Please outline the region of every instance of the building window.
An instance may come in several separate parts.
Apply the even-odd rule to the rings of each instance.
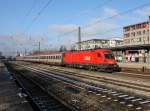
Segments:
[[[135,30],[135,25],[131,26],[131,29],[134,30]]]
[[[130,27],[125,27],[124,30],[125,32],[130,31]]]
[[[135,36],[135,32],[132,32],[131,35],[134,36]]]
[[[139,31],[138,30],[137,35],[141,35],[141,31]]]
[[[129,37],[130,35],[130,33],[126,33],[128,34],[124,34],[124,37]]]
[[[136,27],[136,29],[140,29],[141,28],[141,24],[137,24]]]

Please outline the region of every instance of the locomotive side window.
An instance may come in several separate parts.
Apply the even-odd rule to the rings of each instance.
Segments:
[[[101,54],[99,53],[96,55],[99,57],[101,57]]]

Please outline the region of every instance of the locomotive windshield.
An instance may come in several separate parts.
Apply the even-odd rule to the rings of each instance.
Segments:
[[[112,59],[110,58],[114,58],[113,53],[111,52],[104,52],[105,58]]]

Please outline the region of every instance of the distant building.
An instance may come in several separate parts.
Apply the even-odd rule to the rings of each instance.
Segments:
[[[125,45],[123,43],[123,39],[121,38],[112,38],[114,39],[110,39],[109,42],[109,47],[114,47],[121,46]]]
[[[115,47],[123,44],[123,40],[119,39],[109,39],[111,40],[107,39],[92,39],[84,41],[83,41],[79,43],[78,41],[74,46],[74,50],[80,50],[78,48],[79,44],[81,46],[81,50],[91,49],[98,48],[106,48]]]
[[[139,45],[146,44],[150,44],[150,18],[149,16],[149,21],[147,21],[140,23],[130,25],[123,27],[123,35],[124,45]]]

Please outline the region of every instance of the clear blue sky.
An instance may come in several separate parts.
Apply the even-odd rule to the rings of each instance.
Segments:
[[[49,0],[0,0],[0,50],[4,51],[4,48],[13,48],[10,46],[16,44],[18,45],[20,41],[23,45],[28,48],[31,47],[26,45],[27,41],[26,38],[32,40],[34,37],[34,41],[37,37],[38,40],[41,36],[45,36],[46,42],[44,42],[45,46],[43,44],[43,48],[48,47],[51,45],[56,46],[53,44],[62,44],[62,43],[66,44],[70,42],[70,41],[74,42],[77,40],[74,38],[70,38],[77,35],[73,34],[69,36],[69,34],[63,37],[59,38],[58,35],[68,32],[80,25],[81,28],[88,24],[92,24],[98,20],[101,19],[107,18],[111,16],[146,3],[150,3],[150,0],[53,0],[43,11],[39,17],[38,14],[40,10]],[[150,5],[145,7],[138,9],[133,12],[128,13],[112,19],[108,19],[87,29],[83,29],[83,39],[97,38],[101,38],[105,37],[106,38],[117,37],[122,35],[122,28],[118,29],[106,34],[102,32],[104,32],[111,29],[138,22],[142,22],[147,20],[150,12]],[[13,39],[17,39],[21,37],[23,38],[19,41],[15,40],[11,40],[9,37],[10,35],[13,36]],[[5,42],[8,40],[9,44]],[[17,47],[16,50],[20,50]],[[33,20],[38,17],[35,21]]]

